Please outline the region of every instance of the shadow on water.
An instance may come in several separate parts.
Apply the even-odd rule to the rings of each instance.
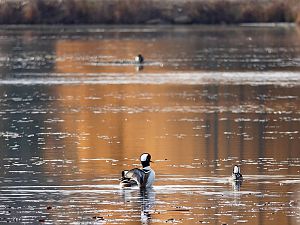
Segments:
[[[299,173],[300,160],[299,144],[300,116],[299,75],[299,34],[298,28],[289,26],[271,27],[164,27],[160,28],[152,27],[141,28],[135,27],[112,28],[92,27],[1,27],[0,84],[0,222],[31,224],[42,222],[46,224],[163,224],[167,223],[184,224],[254,224],[265,225],[277,223],[294,225],[300,222]],[[118,186],[120,171],[140,166],[137,157],[144,151],[151,152],[157,177],[154,189],[144,194],[135,189],[122,189]],[[139,72],[132,63],[119,63],[130,61],[141,48],[148,61]],[[243,183],[234,183],[229,180],[234,164],[240,164],[244,179]]]

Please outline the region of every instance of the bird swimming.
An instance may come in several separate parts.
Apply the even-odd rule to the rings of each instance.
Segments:
[[[144,61],[144,59],[142,55],[140,54],[138,54],[135,58],[135,63],[142,64]]]
[[[144,153],[140,156],[140,160],[143,168],[142,169],[136,168],[126,171],[127,170],[122,171],[122,175],[120,185],[123,187],[132,187],[137,186],[141,189],[151,188],[155,180],[155,174],[154,170],[150,167],[151,157],[152,156],[148,153]]]
[[[241,173],[240,172],[240,167],[237,165],[236,165],[233,167],[232,178],[234,181],[239,181],[243,180],[243,177]]]

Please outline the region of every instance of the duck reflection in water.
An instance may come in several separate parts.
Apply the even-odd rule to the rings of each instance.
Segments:
[[[240,181],[233,181],[232,183],[232,187],[234,191],[240,191],[242,184],[243,181],[242,180]]]
[[[153,189],[154,188],[148,188],[146,189],[141,189],[138,192],[131,189],[123,189],[123,199],[125,204],[130,204],[133,209],[139,209],[140,211],[141,224],[150,224],[152,217],[152,215],[155,210],[154,208],[155,204],[155,193]]]
[[[135,66],[136,72],[142,71],[144,69],[143,65],[137,65]]]
[[[140,191],[141,197],[141,220],[142,224],[149,224],[152,218],[151,215],[154,210],[155,200],[155,193],[152,187],[148,189],[142,190]]]

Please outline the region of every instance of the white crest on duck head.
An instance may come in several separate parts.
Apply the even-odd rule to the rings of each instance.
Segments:
[[[236,173],[234,174],[239,173],[240,173],[240,167],[237,165],[235,165],[233,169],[233,173]]]
[[[143,153],[140,157],[140,161],[143,162],[151,162],[151,155],[148,153]]]

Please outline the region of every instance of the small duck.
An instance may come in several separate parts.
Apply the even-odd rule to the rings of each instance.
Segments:
[[[235,165],[233,169],[232,178],[234,181],[242,181],[243,179],[242,174],[240,172],[240,167],[237,165]]]
[[[135,58],[135,63],[140,64],[142,64],[144,61],[144,59],[142,55],[140,54],[138,54]]]

